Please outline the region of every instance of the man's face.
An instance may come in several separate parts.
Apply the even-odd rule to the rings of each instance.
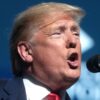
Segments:
[[[79,27],[77,23],[71,18],[70,17],[68,18],[63,17],[59,19],[40,30],[39,32],[34,35],[35,44],[33,47],[33,73],[36,78],[37,79],[52,89],[57,90],[55,89],[63,88],[67,88],[75,82],[79,78],[80,74],[81,56],[81,50],[79,32]]]

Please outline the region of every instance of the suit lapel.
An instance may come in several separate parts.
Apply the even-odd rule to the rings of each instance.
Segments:
[[[71,99],[68,94],[67,91],[65,95],[65,100],[71,100]]]
[[[4,88],[4,89],[8,95],[9,96],[6,98],[10,98],[6,100],[26,100],[26,95],[25,90],[22,79],[20,78],[15,78],[13,79],[8,81],[5,87]]]

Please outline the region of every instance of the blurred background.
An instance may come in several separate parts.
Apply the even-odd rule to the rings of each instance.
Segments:
[[[81,24],[81,35],[82,53],[82,67],[81,76],[78,82],[69,89],[68,88],[68,92],[72,100],[100,100],[100,73],[92,73],[88,71],[86,67],[86,63],[87,59],[96,54],[100,54],[100,15],[100,2],[99,0],[51,0],[53,1],[58,2],[62,2],[67,3],[78,6],[82,8],[86,11],[86,16],[83,20]],[[9,48],[9,38],[13,23],[14,19],[19,12],[21,12],[30,6],[41,2],[45,2],[52,1],[50,0],[0,0],[0,79],[7,79],[13,77],[12,72],[10,59]]]

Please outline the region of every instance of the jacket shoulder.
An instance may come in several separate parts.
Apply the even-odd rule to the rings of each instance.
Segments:
[[[0,89],[4,87],[6,84],[8,80],[4,79],[0,79]]]
[[[8,96],[7,95],[4,91],[3,89],[5,86],[8,80],[2,79],[0,79],[0,100],[6,100],[4,99]]]
[[[26,100],[26,94],[24,86],[22,79],[23,78],[11,78],[13,79],[4,80],[2,81],[1,79],[0,86],[0,100]]]

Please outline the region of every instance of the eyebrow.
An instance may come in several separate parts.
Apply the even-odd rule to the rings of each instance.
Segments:
[[[61,25],[54,27],[53,31],[54,30],[58,30],[62,32],[63,32],[68,28],[64,25]]]
[[[80,26],[78,25],[73,25],[71,29],[76,30],[78,31],[80,28]]]
[[[64,26],[59,26],[58,29],[60,29],[61,32],[64,32],[65,31],[67,27],[63,25]]]

